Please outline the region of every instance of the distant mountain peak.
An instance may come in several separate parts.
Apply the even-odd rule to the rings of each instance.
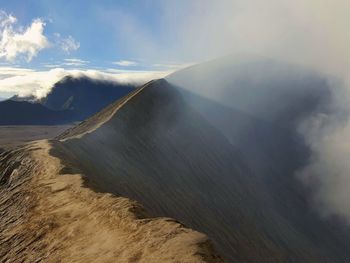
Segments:
[[[9,101],[18,102],[26,102],[30,104],[23,103],[18,105],[26,105],[28,113],[37,111],[40,105],[41,112],[38,116],[32,115],[25,120],[17,113],[19,109],[14,108],[16,104],[10,103],[0,102],[0,123],[23,124],[58,124],[84,120],[135,89],[134,86],[127,84],[120,84],[113,82],[101,80],[95,80],[84,76],[80,77],[66,76],[55,84],[47,96],[39,100],[34,96],[29,96],[21,97],[17,95],[13,96]],[[51,120],[42,119],[40,114],[51,115]],[[29,109],[30,105],[34,109]],[[1,109],[6,110],[2,113]],[[65,115],[69,112],[69,116]]]

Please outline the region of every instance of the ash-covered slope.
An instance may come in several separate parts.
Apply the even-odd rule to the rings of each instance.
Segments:
[[[85,183],[97,190],[131,198],[140,202],[155,215],[164,215],[176,218],[190,227],[208,234],[221,254],[228,262],[347,262],[350,258],[350,240],[347,232],[340,234],[344,229],[322,220],[307,206],[307,196],[298,182],[294,179],[294,172],[301,164],[300,159],[307,158],[308,152],[300,139],[287,128],[296,121],[291,117],[286,125],[279,125],[274,121],[252,117],[250,113],[245,113],[199,97],[189,100],[165,80],[158,80],[149,83],[58,138],[62,141],[56,145],[55,151],[73,162],[85,172]],[[216,110],[211,117],[193,104],[195,99],[202,105],[208,104]],[[318,104],[317,100],[307,112],[311,112]],[[223,120],[230,124],[223,130]],[[221,116],[217,123],[211,120]],[[298,110],[291,114],[297,118]]]

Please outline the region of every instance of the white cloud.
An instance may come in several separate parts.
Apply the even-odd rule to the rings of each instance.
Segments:
[[[153,67],[158,68],[166,68],[176,70],[182,69],[196,64],[197,63],[155,63],[157,64],[152,64]]]
[[[62,65],[56,64],[44,64],[43,66],[46,68],[58,68]]]
[[[70,66],[83,66],[89,63],[89,61],[84,60],[76,58],[67,58],[69,59],[64,59],[64,63],[61,65]]]
[[[5,12],[1,10],[0,11],[0,27],[4,27],[15,23],[18,20],[15,17],[10,14],[9,16],[6,12]]]
[[[0,9],[0,58],[4,59],[8,61],[12,62],[20,56],[23,56],[28,62],[32,60],[32,58],[36,56],[40,50],[49,47],[49,42],[43,33],[45,24],[41,19],[34,19],[31,25],[24,29],[20,27],[16,28],[14,27],[17,21],[17,19],[13,16],[8,14]]]
[[[140,85],[150,80],[163,77],[170,73],[169,71],[138,71],[116,70],[111,69],[109,70],[89,70],[56,68],[48,70],[37,71],[25,68],[5,67],[0,67],[0,92],[7,93],[17,94],[21,96],[33,95],[39,98],[45,96],[50,90],[55,83],[64,77],[70,75],[75,77],[86,76],[94,79],[114,81],[120,83],[128,83],[138,85]]]
[[[118,61],[112,62],[112,64],[125,67],[135,66],[139,64],[138,63],[134,61],[126,60],[122,60]]]
[[[55,33],[56,41],[55,41],[57,44],[65,53],[69,54],[73,51],[75,51],[80,48],[80,42],[79,42],[76,40],[70,35],[68,37],[64,38],[63,39],[59,33]]]
[[[80,42],[76,41],[72,36],[68,36],[68,37],[62,40],[61,47],[64,52],[69,53],[78,49],[79,49],[80,45]]]

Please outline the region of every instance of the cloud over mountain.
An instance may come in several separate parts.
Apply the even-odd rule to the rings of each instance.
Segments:
[[[64,77],[69,75],[75,77],[86,76],[93,79],[114,81],[120,83],[141,84],[152,79],[163,77],[169,73],[168,71],[138,71],[116,70],[107,70],[85,69],[87,70],[79,69],[65,69],[61,67],[53,68],[49,70],[35,70],[26,68],[6,67],[0,67],[0,92],[17,94],[21,96],[33,95],[36,97],[40,98],[46,95],[51,89],[54,83],[55,83]],[[77,60],[73,60],[73,62],[80,62]]]

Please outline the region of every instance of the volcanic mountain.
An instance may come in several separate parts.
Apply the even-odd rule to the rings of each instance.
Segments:
[[[252,263],[256,260],[279,261],[288,257],[298,261],[316,261],[345,255],[334,244],[345,243],[334,230],[331,223],[322,221],[307,205],[307,196],[294,176],[295,171],[307,160],[308,150],[296,132],[297,120],[306,116],[325,104],[329,95],[326,83],[321,77],[289,66],[284,66],[268,61],[237,66],[234,72],[237,76],[231,76],[232,84],[244,94],[236,98],[230,94],[225,94],[225,100],[239,101],[236,109],[188,92],[184,89],[178,89],[163,80],[150,83],[117,111],[112,106],[81,125],[61,136],[64,141],[61,146],[62,151],[79,161],[79,167],[83,167],[89,182],[100,190],[132,198],[144,203],[147,209],[157,214],[175,217],[188,225],[209,235],[222,255],[230,261],[241,260]],[[253,100],[258,110],[248,106],[252,95],[246,90],[255,91],[259,85],[260,92],[271,96],[256,96],[267,101]],[[217,76],[217,72],[210,68],[204,76],[210,78],[209,72]],[[250,80],[246,75],[250,71],[258,80]],[[196,80],[196,74],[178,79]],[[261,110],[274,100],[273,109]],[[92,149],[100,158],[90,156]],[[189,75],[192,69],[183,71]],[[294,87],[293,92],[287,87]],[[177,75],[168,77],[174,79]],[[250,247],[249,242],[255,243]]]
[[[145,86],[125,102],[119,102],[59,137],[62,142],[56,146],[60,153],[76,160],[86,176],[86,182],[100,191],[128,197],[144,204],[147,210],[155,214],[174,217],[192,228],[208,234],[222,256],[230,262],[240,261],[249,262],[278,262],[290,260],[296,262],[323,262],[348,260],[349,256],[349,233],[335,223],[322,219],[309,204],[307,191],[294,175],[307,162],[310,152],[297,130],[300,121],[317,111],[326,111],[330,95],[328,83],[321,75],[297,67],[268,60],[259,59],[242,63],[225,64],[221,61],[212,62],[178,72],[167,78],[178,86],[175,87],[164,80],[154,81]],[[222,93],[212,99],[204,93],[197,93],[196,87],[200,90]],[[219,82],[225,89],[214,89]],[[184,82],[180,87],[178,79]]]
[[[15,96],[8,100],[0,102],[0,125],[53,125],[71,123],[77,121],[81,121],[99,111],[114,101],[122,97],[130,92],[134,89],[134,85],[124,84],[119,84],[112,82],[94,80],[86,77],[76,78],[68,76],[63,79],[54,85],[49,94],[45,97],[39,100],[32,96],[24,97]]]
[[[298,131],[299,123],[315,112],[327,112],[331,95],[327,80],[319,74],[297,67],[264,59],[238,59],[226,58],[186,69],[161,80],[154,80],[135,90],[75,127],[68,130],[53,140],[40,142],[15,151],[3,153],[0,162],[2,166],[0,207],[10,208],[0,220],[1,234],[0,241],[8,246],[0,252],[0,258],[10,259],[9,250],[21,261],[37,254],[41,256],[52,255],[53,262],[61,253],[69,261],[89,259],[103,255],[102,262],[107,260],[157,262],[221,262],[210,242],[203,236],[171,221],[148,218],[162,216],[175,218],[188,227],[207,235],[220,255],[228,262],[350,262],[350,231],[346,225],[322,218],[309,203],[310,195],[294,174],[309,161],[310,151]],[[135,200],[144,206],[147,214],[137,205],[128,199]],[[26,229],[38,230],[38,236],[30,235]],[[21,220],[23,228],[16,223]]]
[[[119,84],[114,82],[108,81],[95,80],[85,77],[76,78],[69,76],[64,78],[53,86],[51,90],[40,102],[47,108],[58,111],[67,110],[71,110],[76,120],[82,121],[83,120],[98,112],[111,103],[127,94],[133,90],[134,90],[135,86],[128,84]]]
[[[70,155],[66,155],[60,141],[54,140],[50,142],[39,141],[14,150],[5,152],[0,155],[0,206],[2,213],[0,220],[0,260],[15,262],[43,260],[49,262],[61,261],[63,257],[66,262],[109,262],[113,261],[122,262],[222,262],[221,257],[216,254],[211,243],[205,235],[186,228],[177,221],[167,218],[154,218],[152,214],[148,213],[137,203],[123,197],[97,193],[82,186],[85,182],[83,171],[84,167]],[[121,99],[87,121],[81,123],[77,129],[71,130],[64,134],[70,134],[95,125],[100,125],[136,97],[144,87]],[[81,162],[85,156],[81,156]]]

